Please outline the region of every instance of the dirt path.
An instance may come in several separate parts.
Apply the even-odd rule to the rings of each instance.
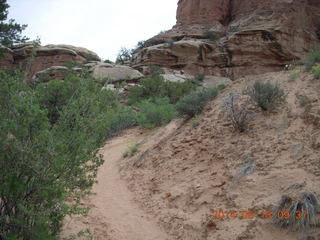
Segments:
[[[129,142],[137,142],[143,139],[145,136],[139,133],[137,129],[109,141],[101,151],[104,156],[105,164],[99,169],[98,176],[98,184],[94,185],[93,190],[95,194],[84,200],[84,205],[90,206],[92,209],[87,217],[78,216],[71,219],[66,220],[64,234],[65,236],[76,233],[82,229],[87,228],[91,229],[94,235],[93,239],[98,240],[162,240],[166,240],[167,236],[156,224],[153,219],[148,216],[134,201],[133,195],[127,186],[125,181],[121,179],[119,171],[119,162],[123,153],[127,149]]]

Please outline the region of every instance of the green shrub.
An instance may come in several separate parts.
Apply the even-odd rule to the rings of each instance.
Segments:
[[[150,65],[149,67],[149,71],[151,75],[151,76],[155,76],[160,75],[165,73],[164,71],[160,66],[156,65]]]
[[[148,100],[143,101],[138,104],[137,105],[140,110],[137,117],[138,123],[140,126],[148,128],[154,128],[154,127],[169,123],[170,121],[176,117],[176,113],[174,105],[170,104],[168,98],[159,98],[157,99],[156,99],[152,102]]]
[[[199,126],[200,124],[200,118],[198,117],[194,117],[191,122],[192,126],[195,127]]]
[[[320,52],[318,51],[314,51],[310,53],[308,57],[305,65],[306,69],[306,71],[311,71],[313,66],[317,63],[320,63]]]
[[[113,64],[113,62],[111,60],[107,59],[102,62],[106,63]]]
[[[163,77],[158,75],[148,78],[144,78],[139,81],[139,85],[136,85],[130,88],[128,96],[128,103],[133,104],[143,100],[149,99],[152,101],[157,98],[161,98],[168,97],[172,104],[176,103],[181,97],[187,94],[196,88],[198,86],[192,82],[182,82],[184,83],[177,82],[173,82],[165,81]]]
[[[136,153],[139,151],[138,144],[132,143],[128,145],[128,149],[123,153],[123,157],[125,158],[127,157],[131,157]]]
[[[320,79],[320,64],[317,64],[313,66],[312,69],[312,73],[314,77],[314,78],[319,79]]]
[[[310,99],[306,96],[301,96],[298,98],[300,107],[304,107],[309,104],[310,104]]]
[[[70,62],[67,62],[64,64],[66,68],[67,67],[69,69],[71,69],[78,66],[79,64],[77,62],[73,61],[68,61]]]
[[[10,72],[0,71],[0,198],[0,239],[18,240],[23,239],[41,240],[45,239],[57,240],[61,229],[64,216],[72,214],[82,214],[87,211],[79,203],[81,198],[89,193],[96,180],[97,171],[103,162],[102,157],[97,154],[98,149],[103,145],[107,137],[113,135],[125,128],[136,124],[134,113],[118,104],[117,97],[108,91],[101,91],[101,87],[88,78],[69,75],[66,81],[54,81],[44,84],[39,84],[33,88],[24,82],[25,74],[16,71]],[[70,203],[66,204],[66,201],[71,199],[75,200]]]
[[[211,31],[207,31],[203,34],[204,38],[208,39],[212,41],[216,41],[219,40],[220,37],[218,35]]]
[[[205,74],[201,73],[198,73],[195,78],[195,81],[202,82],[203,82],[203,81],[205,78]]]
[[[289,81],[293,81],[299,78],[300,77],[300,73],[298,72],[294,72],[290,74],[288,78]]]
[[[117,109],[113,109],[108,112],[109,117],[108,120],[108,125],[107,136],[109,137],[113,137],[115,136],[124,130],[132,127],[137,125],[137,115],[132,109],[128,108],[115,108]]]
[[[100,87],[96,84],[90,79],[82,79],[74,75],[67,75],[65,80],[53,80],[46,83],[41,83],[35,86],[35,91],[42,108],[48,110],[48,117],[52,125],[58,120],[60,112],[65,105],[72,99],[78,98],[83,91],[93,91],[97,93],[97,97],[100,98],[100,103],[104,105],[104,107],[116,106],[118,103],[118,96],[113,91],[109,90],[99,91]]]
[[[187,95],[183,97],[177,102],[176,107],[179,114],[180,115],[185,115],[189,117],[192,117],[202,112],[202,110],[206,104],[206,103],[212,99],[217,96],[219,90],[218,88],[214,88],[206,89],[202,88],[194,91]]]
[[[266,111],[275,109],[278,105],[284,101],[286,97],[284,91],[277,85],[273,84],[270,82],[264,82],[256,81],[253,85],[253,86],[248,87],[244,94],[248,95],[262,110]]]

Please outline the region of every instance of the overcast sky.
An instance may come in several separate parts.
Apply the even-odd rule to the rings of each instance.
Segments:
[[[39,35],[42,45],[51,44],[69,44],[87,48],[97,53],[101,58],[106,59],[115,60],[117,53],[121,47],[133,48],[138,41],[147,39],[155,35],[161,31],[170,29],[176,22],[175,16],[178,0],[71,0],[7,0],[8,4],[11,6],[9,10],[9,17],[14,19],[21,24],[29,24],[24,34],[34,40]]]

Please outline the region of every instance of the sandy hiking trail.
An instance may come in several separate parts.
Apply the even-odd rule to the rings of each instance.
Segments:
[[[93,233],[93,239],[98,240],[163,240],[168,239],[167,235],[163,232],[153,219],[145,212],[144,212],[134,200],[133,194],[128,187],[125,181],[121,177],[119,170],[119,163],[122,157],[123,152],[128,148],[128,144],[132,143],[136,143],[144,139],[147,135],[136,129],[132,129],[115,138],[108,141],[101,151],[105,160],[104,165],[100,167],[98,174],[98,183],[94,185],[93,190],[94,194],[83,200],[84,205],[92,208],[87,216],[76,216],[66,219],[64,228],[63,237],[69,236],[87,228]]]

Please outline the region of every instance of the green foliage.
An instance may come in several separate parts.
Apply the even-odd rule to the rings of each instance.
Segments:
[[[194,117],[191,122],[192,126],[195,127],[199,126],[200,124],[200,118],[198,117]]]
[[[78,66],[78,63],[74,61],[71,61],[67,62],[64,64],[66,68],[67,67],[69,69],[71,69]]]
[[[289,81],[293,81],[299,78],[300,77],[300,73],[298,72],[294,72],[290,74],[288,78]]]
[[[264,82],[256,81],[253,85],[253,86],[248,87],[244,94],[250,96],[251,100],[257,104],[263,111],[267,111],[275,109],[275,108],[285,100],[286,96],[283,90],[277,85],[273,84],[270,82]]]
[[[160,66],[156,65],[150,65],[149,67],[149,71],[151,75],[151,76],[155,76],[160,75],[165,73],[164,71]]]
[[[128,49],[124,47],[122,47],[119,51],[119,52],[116,59],[116,63],[119,64],[125,64],[130,62],[132,58],[132,52],[133,54],[132,50]]]
[[[206,31],[203,35],[203,37],[212,41],[216,41],[220,39],[220,37],[213,32],[211,31]]]
[[[55,124],[60,116],[60,113],[70,100],[79,98],[83,91],[94,92],[97,94],[96,96],[101,102],[105,104],[104,107],[113,106],[117,105],[117,95],[113,92],[109,90],[100,91],[100,87],[94,83],[91,79],[83,79],[71,74],[66,76],[65,80],[53,80],[46,83],[41,83],[36,86],[36,93],[38,97],[41,106],[48,111],[48,117],[51,124]]]
[[[148,78],[144,78],[139,81],[139,85],[134,86],[129,90],[128,99],[128,104],[133,104],[146,99],[151,99],[151,101],[158,98],[168,97],[172,104],[176,103],[181,97],[195,89],[198,86],[194,83],[190,82],[184,82],[182,83],[165,81],[164,78],[158,75]]]
[[[308,105],[309,103],[310,105],[310,99],[306,96],[301,96],[298,98],[300,107],[304,107]]]
[[[132,143],[130,145],[129,143],[128,149],[123,153],[123,157],[125,158],[127,157],[131,157],[136,153],[139,151],[138,144]]]
[[[88,211],[79,204],[80,198],[88,194],[96,178],[98,168],[103,162],[102,157],[97,154],[97,149],[102,146],[107,137],[115,134],[125,128],[136,124],[135,115],[127,109],[120,107],[116,96],[111,91],[101,91],[101,87],[88,78],[71,75],[66,77],[66,81],[53,81],[32,87],[28,85],[23,81],[25,74],[15,71],[10,72],[0,71],[0,197],[0,239],[10,239],[57,240],[65,216],[69,214],[82,214]],[[72,203],[65,203],[72,198]]]
[[[129,108],[119,107],[113,109],[109,111],[108,115],[108,119],[107,126],[108,126],[107,135],[109,137],[113,137],[120,133],[122,131],[137,125],[137,114],[131,109]]]
[[[205,78],[205,74],[201,73],[198,73],[196,77],[195,76],[195,81],[202,82]]]
[[[172,119],[174,119],[176,115],[176,111],[174,105],[170,104],[168,98],[157,98],[152,102],[149,100],[145,100],[141,102],[137,105],[140,111],[139,112],[137,117],[138,123],[140,126],[148,128],[154,128],[154,127],[169,123]]]
[[[22,43],[28,40],[28,38],[24,36],[22,36],[22,31],[28,26],[26,25],[21,25],[17,23],[16,23],[14,19],[9,19],[9,21],[6,21],[8,16],[8,11],[9,5],[8,5],[6,0],[0,0],[0,43],[5,46],[10,47],[15,44]]]
[[[315,64],[312,68],[312,73],[314,77],[314,78],[319,79],[320,79],[320,64]]]
[[[113,62],[111,60],[107,59],[102,62],[106,63],[113,64]]]
[[[196,90],[183,97],[177,102],[176,107],[179,114],[180,115],[185,115],[189,117],[192,117],[196,115],[201,113],[205,105],[211,100],[215,97],[216,97],[220,89],[221,88],[210,88],[208,89],[203,88]]]
[[[317,63],[320,63],[320,52],[318,51],[314,51],[310,53],[308,57],[305,65],[306,69],[306,71],[311,71],[313,66]]]

